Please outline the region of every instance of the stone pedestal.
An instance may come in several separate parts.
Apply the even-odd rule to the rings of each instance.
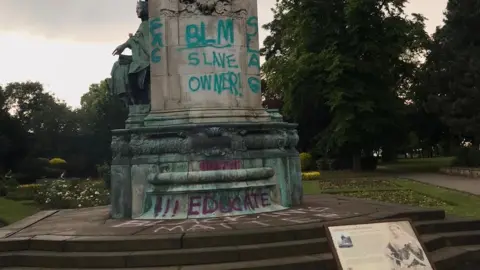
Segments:
[[[149,0],[151,44],[151,108],[133,106],[125,130],[114,130],[112,173],[112,217],[117,218],[156,219],[179,219],[223,216],[274,211],[302,203],[302,189],[299,154],[295,148],[298,138],[295,125],[283,122],[282,117],[277,110],[266,111],[261,105],[260,65],[256,0],[191,1],[177,0]]]

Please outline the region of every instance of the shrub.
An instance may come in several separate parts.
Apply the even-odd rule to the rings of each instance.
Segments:
[[[6,176],[0,176],[0,196],[7,196],[9,192],[12,192],[18,185],[18,183],[15,178],[12,177],[8,175],[4,175]]]
[[[452,166],[468,167],[480,167],[480,150],[470,147],[463,147],[459,149],[458,149],[454,159],[452,163]]]
[[[107,189],[110,189],[111,185],[111,169],[109,164],[105,163],[104,164],[95,166],[97,167],[97,172],[101,179],[102,177],[104,184]]]
[[[29,184],[25,185],[20,185],[18,186],[7,194],[7,198],[13,200],[34,200],[36,194],[39,189],[40,189],[41,185],[39,184]]]
[[[316,171],[312,172],[303,172],[302,175],[302,180],[306,181],[315,180],[319,180],[320,176],[321,176],[320,172]]]
[[[68,163],[63,159],[59,158],[53,158],[49,160],[49,164],[53,166],[60,165],[64,165]]]
[[[322,158],[316,161],[316,169],[320,171],[328,171],[332,170],[332,165],[334,161],[333,159]]]
[[[46,168],[50,166],[48,159],[42,158],[27,158],[20,163],[16,169],[17,172],[21,172],[14,176],[20,184],[28,184],[35,183],[35,181],[42,178],[47,177]]]
[[[303,152],[303,153],[300,154],[301,169],[302,171],[306,171],[310,169],[311,169],[312,165],[312,159],[313,159],[311,154]]]
[[[366,157],[362,157],[361,160],[361,169],[364,171],[372,171],[376,170],[378,164],[378,160],[376,157],[372,156],[368,156]]]
[[[80,181],[54,180],[42,186],[38,191],[35,197],[35,201],[40,204],[47,206],[48,208],[61,209],[79,208],[86,207],[91,207],[104,205],[108,205],[109,201],[109,191],[105,189],[102,181]]]

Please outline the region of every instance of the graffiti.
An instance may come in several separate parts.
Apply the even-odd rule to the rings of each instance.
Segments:
[[[246,192],[245,194],[239,195],[232,197],[226,196],[222,198],[217,198],[213,195],[191,196],[189,198],[188,216],[193,217],[201,215],[206,216],[219,212],[222,214],[227,214],[236,212],[253,211],[259,208],[271,206],[269,195],[267,192],[258,192],[250,194]]]
[[[232,72],[223,72],[225,73],[220,73],[200,75],[197,76],[195,75],[190,76],[188,83],[188,87],[191,92],[204,91],[213,91],[220,95],[224,92],[227,92],[233,95],[238,96],[242,96],[240,89],[242,88],[241,81],[241,74]]]
[[[161,58],[160,51],[164,46],[162,29],[163,25],[160,18],[152,18],[149,23],[151,40],[151,45],[152,49],[151,54],[151,61],[154,63],[159,63],[161,62]]]
[[[206,25],[203,21],[199,24],[191,24],[186,26],[185,31],[185,35],[186,49],[201,48],[209,47],[218,48],[231,48],[235,40],[234,33],[234,25],[232,19],[220,19],[217,23],[217,38],[207,38],[207,32]]]
[[[297,224],[303,224],[343,218],[353,215],[352,213],[342,212],[336,212],[327,207],[307,207],[303,208],[297,208],[268,213],[263,213],[252,215],[226,216],[219,218],[207,218],[199,219],[193,218],[186,220],[160,220],[154,221],[132,220],[117,224],[111,226],[114,228],[124,228],[139,227],[143,228],[150,227],[154,233],[175,233],[202,231],[227,230],[232,230],[235,228],[258,228],[276,226],[283,226]]]
[[[247,52],[253,55],[259,56],[259,52],[258,48],[254,48],[254,46],[252,46],[252,42],[257,42],[258,40],[258,17],[254,16],[247,18],[247,36],[246,40],[247,46]],[[250,61],[248,62],[253,62],[251,61]]]
[[[235,40],[234,22],[232,18],[224,19],[220,19],[214,24],[216,36],[209,36],[207,32],[207,23],[202,22],[185,25],[185,47],[178,50],[190,50],[202,48],[213,48],[214,50],[200,52],[197,50],[190,52],[186,56],[186,62],[188,66],[202,69],[207,67],[216,69],[217,73],[212,73],[197,75],[192,70],[184,83],[190,92],[194,93],[203,92],[213,92],[219,95],[225,92],[237,97],[243,97],[244,84],[252,93],[257,94],[261,93],[261,82],[258,76],[260,69],[260,55],[258,49],[258,19],[255,15],[247,19],[246,39],[247,45],[246,53],[248,58],[246,63],[249,68],[255,68],[254,76],[241,77],[239,53],[232,53],[229,49],[233,47]],[[219,73],[219,69],[224,69]]]
[[[259,79],[255,77],[249,77],[248,80],[249,87],[252,92],[257,94],[261,92],[261,83],[260,79]]]
[[[241,161],[239,160],[204,160],[200,162],[200,170],[203,171],[228,170],[234,170],[241,169]]]
[[[179,195],[180,196],[165,195],[167,196],[157,195],[154,201],[153,218],[173,218],[181,213],[182,209],[186,209],[187,214],[189,218],[207,217],[214,216],[221,216],[227,214],[239,214],[247,212],[251,212],[260,211],[272,205],[270,198],[268,189],[251,189],[245,190],[216,192],[205,194]]]
[[[205,52],[201,54],[197,52],[191,52],[188,56],[188,64],[191,66],[200,66],[198,65],[216,67],[222,68],[237,69],[239,68],[235,54],[214,51],[210,53],[205,53]]]
[[[247,19],[247,30],[246,39],[247,47],[248,63],[248,68],[253,68],[260,73],[260,54],[256,44],[258,41],[258,17],[252,16]],[[248,80],[248,84],[249,88],[252,92],[256,94],[261,93],[261,82],[259,78],[255,77],[250,77],[246,80]]]

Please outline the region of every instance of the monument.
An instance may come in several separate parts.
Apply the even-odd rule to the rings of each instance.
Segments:
[[[112,71],[111,87],[114,94],[119,95],[129,105],[130,113],[125,129],[113,131],[112,145],[111,188],[112,217],[118,219],[128,218],[139,219],[179,219],[216,217],[276,211],[301,204],[303,198],[299,154],[295,147],[298,142],[296,125],[284,122],[278,111],[267,112],[262,106],[257,9],[257,0],[151,0],[137,2],[137,15],[142,21],[137,32],[115,49],[114,54],[120,56]],[[132,49],[132,56],[120,55],[126,47]]]

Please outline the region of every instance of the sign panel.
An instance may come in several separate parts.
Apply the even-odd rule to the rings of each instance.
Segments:
[[[420,242],[414,229],[408,220],[395,221],[350,225],[329,226],[326,228],[328,238],[340,270],[371,270],[375,269],[394,270],[435,270],[434,266],[430,261],[426,252],[423,246]]]

